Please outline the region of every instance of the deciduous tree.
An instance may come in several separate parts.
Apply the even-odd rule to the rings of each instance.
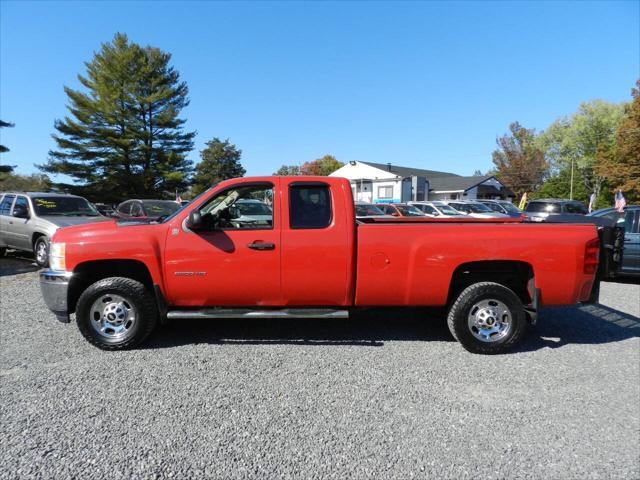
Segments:
[[[540,135],[539,142],[540,147],[544,150],[546,159],[552,168],[553,174],[566,169],[574,169],[574,182],[581,181],[589,192],[595,192],[598,196],[603,186],[605,178],[597,167],[599,159],[609,155],[615,144],[615,134],[624,112],[624,105],[605,102],[601,100],[596,100],[581,104],[577,112],[569,117],[563,117],[557,120]]]
[[[531,129],[526,129],[517,122],[510,124],[510,133],[496,139],[498,147],[493,153],[493,162],[496,168],[496,176],[516,194],[516,198],[520,198],[525,192],[530,192],[540,187],[547,174],[548,168],[542,151],[535,143],[535,131]]]
[[[206,143],[206,148],[200,152],[201,160],[196,167],[196,171],[193,180],[193,193],[198,194],[207,189],[213,184],[226,179],[244,176],[246,172],[240,162],[242,151],[239,149],[227,139],[222,141],[216,137]]]
[[[618,189],[622,189],[626,198],[629,203],[640,202],[640,79],[632,90],[633,101],[625,106],[624,114],[617,129],[615,137],[615,144],[613,148],[603,149],[598,152],[598,159],[597,174],[606,179],[612,193]]]
[[[272,175],[285,176],[295,176],[300,175],[300,167],[296,165],[283,165]]]
[[[300,168],[300,175],[312,175],[327,176],[345,164],[340,162],[333,156],[328,154],[313,161],[305,162]]]
[[[192,164],[185,155],[192,149],[195,132],[184,132],[185,120],[179,117],[182,109],[188,105],[188,87],[170,63],[171,55],[151,46],[144,47],[129,41],[125,34],[116,34],[112,42],[103,44],[101,48],[86,65],[86,74],[77,76],[84,89],[80,91],[65,87],[70,115],[55,122],[56,132],[53,136],[58,148],[49,152],[49,162],[39,168],[48,173],[63,174],[73,177],[74,184],[57,184],[62,188],[85,194],[91,198],[113,202],[128,197],[154,197],[185,187]]]
[[[22,175],[9,172],[0,172],[0,191],[48,191],[52,185],[50,180],[47,175],[41,174]]]

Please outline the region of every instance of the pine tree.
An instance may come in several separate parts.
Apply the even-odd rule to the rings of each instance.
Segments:
[[[50,151],[48,163],[39,167],[45,172],[68,175],[74,179],[76,185],[56,184],[60,188],[68,189],[102,201],[117,201],[129,197],[160,197],[185,187],[192,168],[185,155],[192,149],[195,132],[186,132],[182,129],[186,120],[179,118],[181,110],[188,105],[188,87],[180,79],[177,71],[169,65],[171,55],[153,47],[142,47],[129,41],[125,34],[116,34],[112,42],[104,44],[91,61],[86,64],[86,75],[77,76],[86,91],[80,91],[65,87],[69,102],[68,108],[71,115],[55,122],[57,150]]]
[[[14,124],[0,120],[0,128],[11,127],[15,126],[14,125]],[[8,150],[10,149],[3,145],[0,145],[0,153],[4,153],[10,151]]]
[[[195,174],[193,178],[193,193],[198,194],[207,189],[213,184],[226,179],[244,176],[246,172],[240,163],[241,155],[242,151],[239,149],[227,139],[222,141],[216,137],[206,143],[206,148],[200,152],[201,157],[201,161],[197,164]]]

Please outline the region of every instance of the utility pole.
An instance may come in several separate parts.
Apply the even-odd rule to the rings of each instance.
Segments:
[[[573,188],[574,168],[574,160],[572,157],[571,162],[571,169],[570,188],[570,200],[573,200]]]

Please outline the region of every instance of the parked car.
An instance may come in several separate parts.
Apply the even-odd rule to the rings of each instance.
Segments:
[[[111,217],[115,214],[115,210],[114,206],[109,204],[103,203],[93,203],[94,206],[98,212],[102,215],[106,217]]]
[[[397,204],[376,204],[376,206],[386,214],[397,217],[423,217],[426,215],[421,210],[412,205],[399,203]]]
[[[128,220],[155,221],[163,217],[170,216],[182,207],[181,204],[171,200],[141,200],[136,199],[125,201],[118,205],[115,214],[117,218]]]
[[[580,202],[575,200],[559,199],[537,199],[529,202],[526,206],[524,212],[531,221],[539,222],[543,222],[551,215],[569,214],[580,215],[586,215],[588,212],[587,208]]]
[[[507,217],[507,215],[501,213],[495,212],[481,203],[474,201],[452,200],[443,202],[445,203],[459,212],[474,218],[494,218]]]
[[[45,267],[48,263],[50,238],[61,227],[109,220],[103,216],[84,198],[73,195],[36,192],[7,192],[0,194],[0,256],[4,255],[7,248],[11,248],[24,251],[33,252],[37,265]]]
[[[440,201],[417,201],[415,202],[409,202],[410,205],[414,206],[430,217],[449,218],[462,217],[464,214],[456,210],[445,203]]]
[[[228,209],[229,213],[229,220],[234,226],[238,228],[243,225],[248,227],[252,226],[271,225],[273,214],[271,207],[259,200],[253,199],[240,199],[234,203],[234,205]]]
[[[486,206],[495,212],[501,213],[511,217],[518,218],[524,218],[525,216],[523,212],[511,202],[504,200],[480,199],[476,201]]]
[[[619,274],[626,275],[640,276],[640,206],[627,206],[622,213],[617,212],[614,208],[607,208],[595,211],[587,215],[594,217],[607,218],[614,221],[619,226],[624,227],[624,249]]]
[[[379,207],[373,204],[364,202],[355,202],[355,215],[357,219],[362,219],[372,217],[383,216],[387,216]]]
[[[50,269],[39,274],[45,304],[65,323],[74,311],[77,325],[84,338],[101,349],[114,350],[135,347],[165,320],[232,318],[345,318],[360,307],[448,307],[448,325],[454,337],[469,351],[477,353],[507,352],[524,337],[528,323],[535,323],[540,304],[563,305],[597,300],[601,255],[613,256],[617,252],[601,247],[598,227],[588,224],[529,224],[507,217],[480,220],[463,218],[456,222],[415,222],[410,218],[378,216],[367,222],[356,222],[351,188],[348,179],[333,177],[276,177],[241,178],[222,181],[190,205],[160,223],[112,222],[61,229],[53,237]],[[242,199],[254,198],[267,192],[274,201],[272,223],[259,228],[221,224],[225,211]],[[605,226],[603,232],[615,231],[615,227]]]

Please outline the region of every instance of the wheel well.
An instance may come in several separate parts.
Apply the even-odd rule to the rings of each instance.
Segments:
[[[32,236],[31,243],[32,247],[35,247],[35,244],[37,240],[41,237],[46,237],[46,234],[39,232],[35,232]]]
[[[534,277],[533,269],[530,264],[520,261],[501,261],[482,261],[465,263],[457,267],[452,276],[449,290],[448,305],[452,304],[462,291],[472,284],[479,282],[488,281],[500,284],[512,290],[522,301],[526,305],[532,302],[531,292],[529,290],[529,283]]]
[[[110,277],[126,277],[140,282],[153,293],[153,281],[149,271],[144,263],[136,260],[100,260],[82,263],[76,266],[69,284],[68,297],[68,303],[69,313],[75,312],[76,304],[80,296],[85,289],[92,284],[102,279]]]

